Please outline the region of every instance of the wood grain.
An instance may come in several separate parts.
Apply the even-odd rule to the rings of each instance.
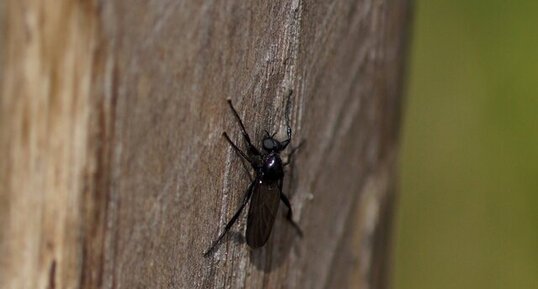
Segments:
[[[391,221],[396,189],[396,165],[409,4],[407,0],[271,1],[178,1],[174,0],[62,1],[9,0],[5,3],[6,41],[0,52],[4,53],[1,112],[2,177],[0,225],[0,288],[385,288],[389,282]],[[221,136],[224,130],[241,145],[239,129],[225,102],[231,98],[257,144],[266,130],[285,138],[286,95],[291,91],[292,146],[305,141],[286,174],[285,193],[290,197],[296,220],[306,234],[301,240],[283,217],[286,209],[282,206],[267,246],[253,252],[244,243],[244,217],[213,255],[206,259],[202,255],[235,211],[250,180],[240,161]]]
[[[87,177],[93,173],[94,148],[90,146],[92,109],[91,90],[92,73],[95,65],[94,52],[96,45],[96,17],[90,4],[67,0],[51,1],[7,1],[4,5],[5,41],[2,48],[4,61],[0,110],[1,156],[2,160],[0,198],[3,202],[0,218],[1,230],[0,253],[1,257],[0,288],[76,288],[83,269],[80,265],[82,258],[80,240],[84,233],[84,196],[91,185]]]

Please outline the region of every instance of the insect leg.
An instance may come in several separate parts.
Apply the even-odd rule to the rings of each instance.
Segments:
[[[293,221],[292,216],[292,209],[288,198],[280,191],[280,198],[288,208],[288,213],[286,217],[286,218],[292,225],[297,231],[300,237],[304,236],[303,235],[303,233],[298,224]]]
[[[290,153],[289,153],[287,158],[288,158],[286,162],[283,163],[283,166],[287,166],[291,161],[291,159],[295,152],[303,146],[304,142],[305,141],[301,141],[301,142],[298,146],[291,149]]]
[[[204,254],[205,258],[206,257],[213,251],[216,246],[230,229],[237,220],[245,206],[248,202],[252,194],[255,183],[256,182],[252,182],[249,186],[246,192],[242,202],[239,208],[230,220],[226,225],[223,232],[221,233],[217,239],[213,242],[211,246]]]
[[[244,159],[248,161],[250,163],[252,163],[251,159],[240,149],[235,144],[229,137],[226,132],[223,132],[223,135],[235,151],[237,153]]]
[[[290,107],[291,95],[293,94],[293,90],[290,89],[287,97],[286,112],[286,119],[287,135],[287,139],[283,141],[282,142],[282,150],[284,150],[291,141],[292,130],[290,124]]]
[[[238,113],[233,106],[231,101],[232,100],[228,99],[228,103],[232,111],[239,123],[241,128],[241,130],[245,140],[246,141],[249,148],[249,151],[256,155],[262,155],[252,143],[250,138],[240,117]]]

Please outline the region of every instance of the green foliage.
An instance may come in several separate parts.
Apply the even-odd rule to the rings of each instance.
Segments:
[[[401,164],[401,187],[396,237],[395,289],[538,288],[538,0],[514,1],[417,0],[415,4],[414,35],[411,48],[410,72],[404,121]]]

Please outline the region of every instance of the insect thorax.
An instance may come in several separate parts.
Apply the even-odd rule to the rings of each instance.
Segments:
[[[270,153],[264,158],[263,165],[261,169],[262,174],[262,178],[268,180],[278,180],[282,178],[284,173],[283,172],[283,166],[282,161],[280,157],[277,153]]]

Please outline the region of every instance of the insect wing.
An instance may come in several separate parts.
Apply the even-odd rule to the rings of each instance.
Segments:
[[[280,197],[280,193],[279,182],[272,182],[270,183],[260,183],[256,184],[250,205],[247,222],[246,239],[248,245],[253,248],[258,248],[264,245],[267,241],[269,237],[275,220],[279,205]]]

